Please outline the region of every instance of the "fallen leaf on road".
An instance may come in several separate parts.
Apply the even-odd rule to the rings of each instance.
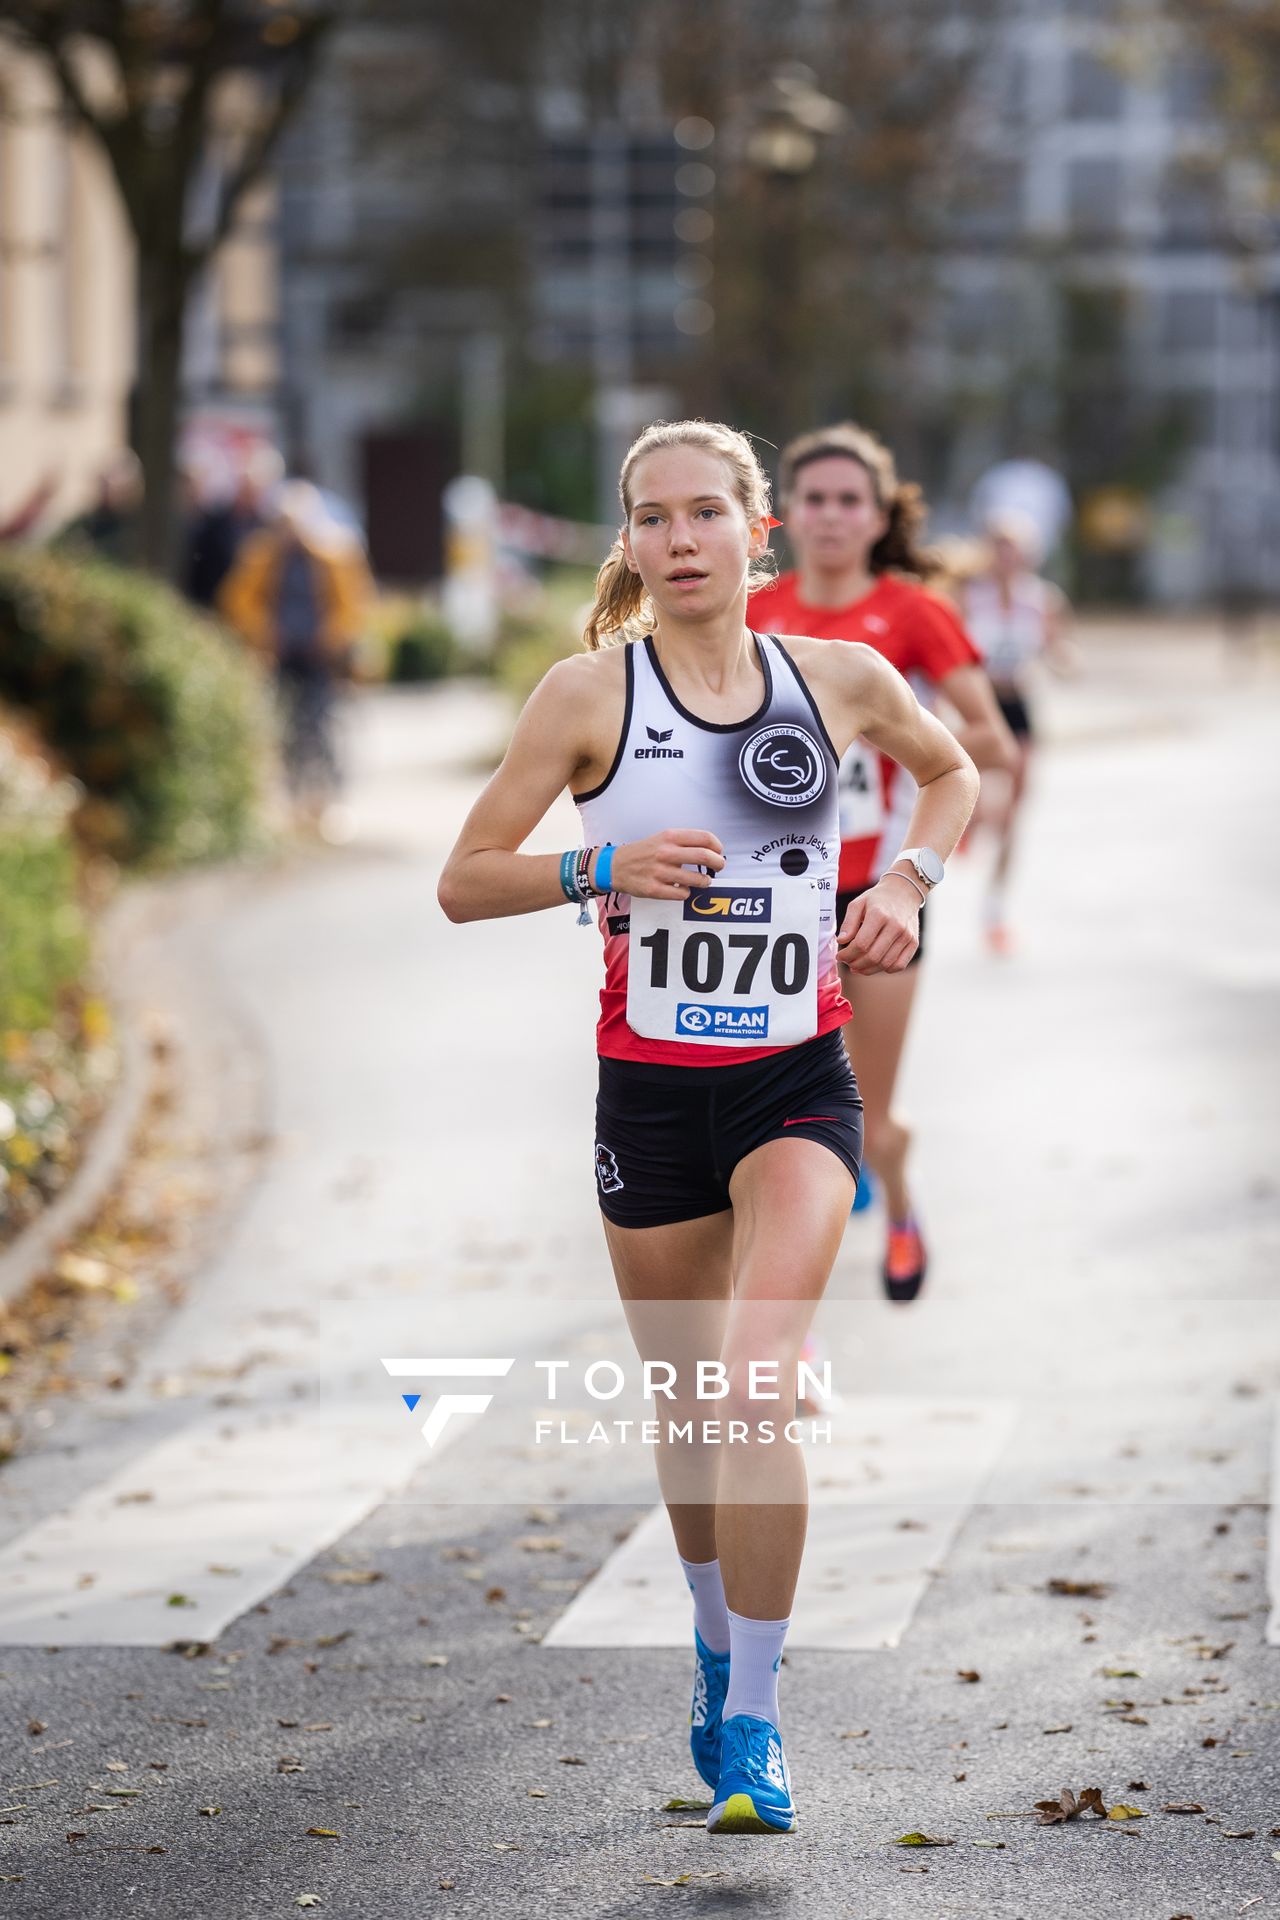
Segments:
[[[552,1719],[548,1718],[540,1718],[526,1724],[531,1728],[538,1729],[549,1728],[553,1723]]]
[[[325,1571],[322,1576],[330,1584],[352,1585],[372,1584],[383,1579],[385,1575],[381,1570],[345,1568]]]
[[[484,1597],[487,1603],[496,1604],[505,1600],[507,1596],[505,1588],[499,1586],[491,1586],[486,1592]]]
[[[950,1846],[956,1844],[953,1839],[947,1838],[932,1837],[918,1831],[912,1831],[897,1838],[892,1844],[903,1846],[921,1847]]]
[[[442,1668],[448,1665],[448,1656],[441,1654],[433,1654],[425,1657],[423,1664],[429,1668]]]
[[[1036,1802],[1039,1825],[1047,1825],[1066,1822],[1078,1817],[1088,1811],[1106,1819],[1107,1813],[1099,1788],[1092,1787],[1082,1790],[1078,1798],[1070,1789],[1064,1788],[1057,1801],[1045,1800]]]
[[[1144,1791],[1149,1790],[1148,1783],[1140,1780],[1132,1780],[1126,1784],[1126,1791]]]
[[[962,1681],[968,1683],[975,1683],[980,1681],[981,1675],[978,1670],[957,1670],[957,1677]]]
[[[128,1764],[119,1759],[111,1759],[105,1763],[106,1770],[120,1773],[128,1772]]]
[[[537,1788],[528,1790],[528,1797],[543,1798],[547,1797],[547,1789]]]
[[[323,1732],[332,1731],[332,1723],[306,1723],[302,1730],[308,1732]]]
[[[494,1704],[503,1704],[510,1703],[513,1697],[505,1693],[500,1693],[494,1696]]]
[[[215,1816],[220,1815],[222,1810],[219,1804],[200,1808],[199,1813],[204,1816]]]
[[[562,1537],[553,1535],[531,1535],[519,1538],[515,1543],[516,1547],[523,1551],[531,1553],[541,1553],[561,1551],[566,1543]]]
[[[1234,1830],[1228,1831],[1224,1830],[1222,1837],[1227,1838],[1252,1838],[1256,1836],[1256,1829],[1247,1829],[1245,1830]]]
[[[306,1830],[309,1837],[321,1837],[340,1838],[340,1834],[334,1830],[313,1827]]]
[[[165,1605],[172,1608],[196,1606],[198,1603],[190,1597],[180,1593],[175,1593],[168,1596]]]
[[[1166,1803],[1161,1810],[1166,1813],[1175,1814],[1202,1814],[1205,1810],[1201,1803]]]
[[[1125,1723],[1145,1726],[1149,1724],[1148,1718],[1135,1713],[1125,1713],[1117,1716],[1119,1720]]]
[[[723,1877],[723,1873],[717,1870],[704,1870],[696,1872],[687,1872],[672,1879],[663,1879],[646,1873],[641,1877],[644,1883],[665,1887],[675,1887],[685,1885],[695,1880]]]
[[[839,1737],[842,1739],[852,1739],[868,1737],[870,1730],[868,1729],[843,1731]]]
[[[281,1756],[277,1762],[277,1772],[283,1774],[299,1773],[306,1770],[306,1766],[299,1758],[292,1756]]]
[[[321,1896],[315,1893],[305,1892],[300,1894],[295,1898],[294,1905],[299,1908],[313,1908],[321,1905]]]
[[[1119,1803],[1107,1810],[1107,1817],[1114,1821],[1122,1821],[1145,1818],[1145,1809],[1123,1803]]]
[[[660,1810],[665,1812],[676,1811],[696,1811],[705,1812],[710,1810],[711,1802],[694,1801],[682,1798],[673,1798],[664,1803]]]
[[[1045,1735],[1066,1733],[1072,1731],[1072,1723],[1067,1723],[1043,1728],[1043,1732]]]
[[[1119,1678],[1124,1677],[1143,1677],[1138,1670],[1113,1667],[1105,1667],[1100,1670],[1103,1677]]]
[[[586,1760],[578,1756],[569,1755],[571,1756],[560,1756],[560,1763],[569,1766],[586,1766]]]
[[[520,1850],[519,1843],[501,1842],[496,1843],[491,1843],[492,1850],[503,1851]]]
[[[29,1734],[35,1736],[43,1733],[46,1729],[46,1723],[33,1719],[28,1724],[27,1730]]]
[[[1046,1584],[1045,1591],[1049,1594],[1068,1597],[1079,1597],[1100,1598],[1107,1597],[1111,1590],[1109,1583],[1098,1581],[1082,1581],[1060,1578],[1051,1578]]]

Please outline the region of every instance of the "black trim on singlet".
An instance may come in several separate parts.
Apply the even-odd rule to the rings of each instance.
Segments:
[[[812,693],[795,662],[777,635],[769,634],[770,638],[789,666],[812,714],[820,736],[838,768],[841,758],[835,748]]]
[[[658,659],[651,634],[645,636],[644,644],[652,667],[662,689],[671,704],[680,716],[701,729],[717,733],[727,733],[739,731],[758,722],[767,711],[773,697],[773,678],[767,650],[753,630],[749,630],[755,642],[765,684],[764,698],[759,708],[751,715],[740,721],[728,723],[712,722],[693,713],[683,706],[673,691]]]
[[[571,797],[576,805],[595,799],[609,786],[621,765],[630,729],[634,700],[634,642],[629,641],[624,644],[625,678],[625,704],[618,744],[611,764],[603,780],[591,790],[580,793],[571,793]]]

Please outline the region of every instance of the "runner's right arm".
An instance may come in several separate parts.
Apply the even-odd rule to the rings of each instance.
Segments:
[[[525,854],[518,850],[566,786],[584,787],[583,775],[611,765],[622,717],[621,700],[614,714],[593,659],[578,656],[556,664],[535,690],[519,718],[507,754],[471,810],[440,877],[436,896],[447,917],[455,922],[510,916],[566,904],[560,877],[561,853]],[[680,899],[705,882],[699,866],[716,873],[725,863],[720,843],[710,831],[672,829],[618,849],[611,874],[615,891],[663,899]]]

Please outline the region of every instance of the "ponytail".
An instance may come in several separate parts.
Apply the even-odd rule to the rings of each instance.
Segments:
[[[599,650],[626,637],[629,628],[639,624],[648,600],[640,576],[631,570],[626,561],[622,540],[619,536],[597,575],[594,602],[585,625],[584,638],[587,650]]]
[[[927,518],[927,510],[921,488],[916,483],[898,483],[886,506],[889,523],[885,533],[872,549],[868,562],[869,571],[876,576],[890,570],[908,573],[924,581],[941,570],[938,556],[918,543]]]

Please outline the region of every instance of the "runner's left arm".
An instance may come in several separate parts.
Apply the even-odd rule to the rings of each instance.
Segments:
[[[954,730],[955,736],[975,766],[982,770],[1015,771],[1020,763],[1017,743],[1001,712],[985,668],[976,665],[966,664],[955,667],[938,681],[940,689],[959,716],[961,724]]]

